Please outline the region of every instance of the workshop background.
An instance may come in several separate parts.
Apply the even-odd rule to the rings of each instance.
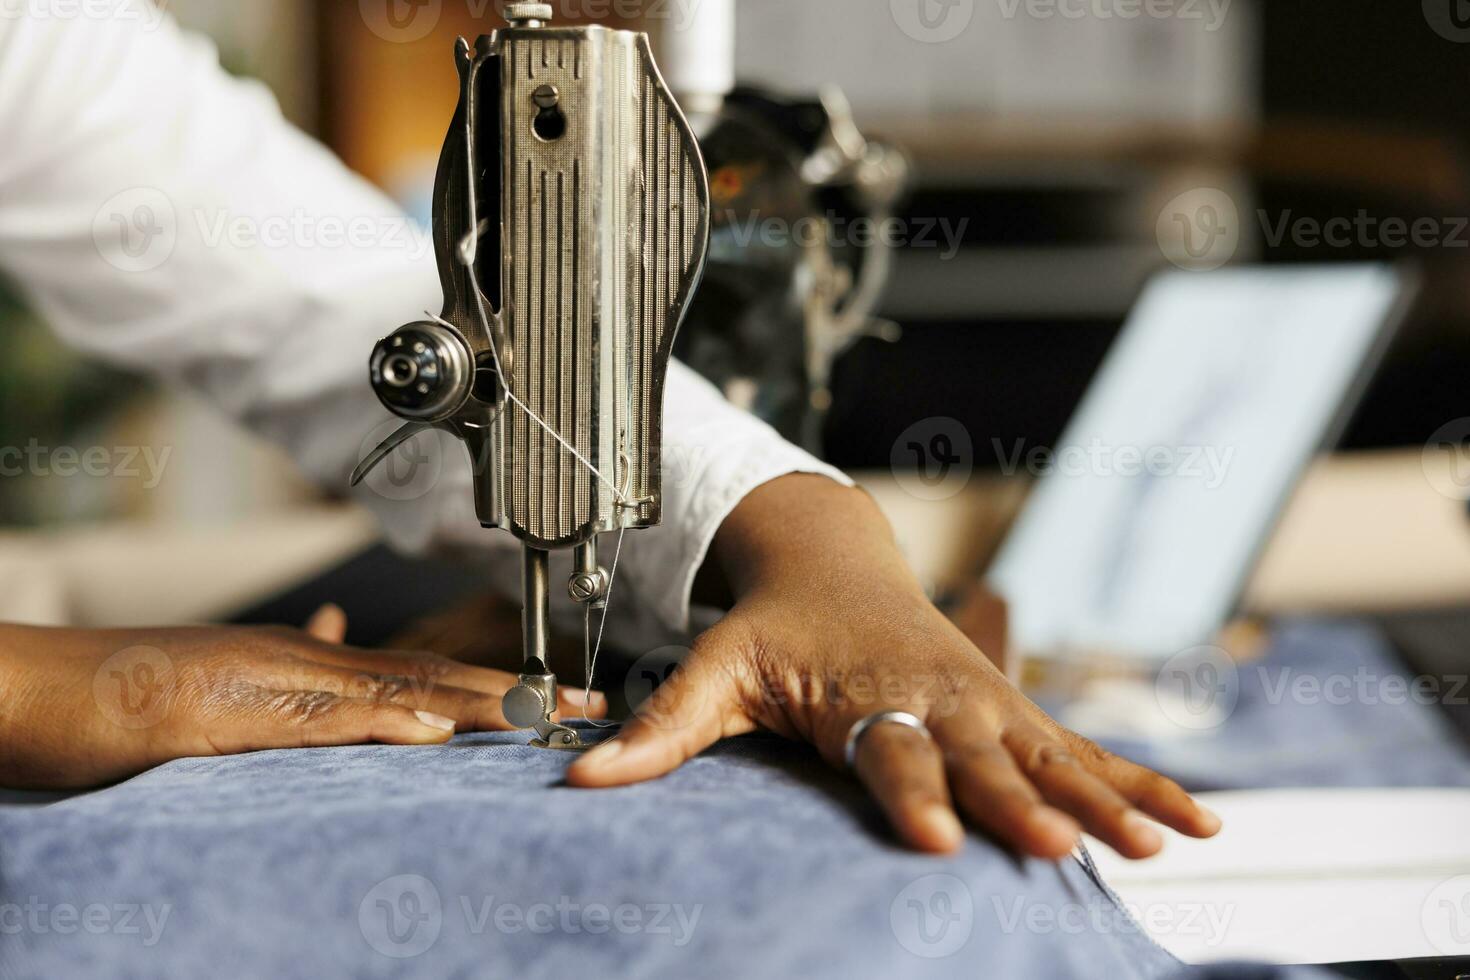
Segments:
[[[963,230],[954,248],[901,248],[880,313],[902,330],[859,342],[837,362],[822,439],[827,458],[860,474],[898,520],[905,546],[935,590],[975,580],[1026,491],[1026,476],[1002,474],[994,446],[1053,445],[1147,278],[1178,261],[1157,231],[1165,205],[1196,188],[1224,188],[1246,216],[1259,210],[1325,219],[1361,213],[1452,224],[1470,213],[1469,104],[1470,32],[1434,5],[1350,0],[1177,2],[1171,16],[1098,17],[1086,3],[980,0],[933,6],[943,18],[913,21],[894,4],[845,0],[739,0],[738,61],[741,79],[800,95],[828,82],[843,87],[862,131],[905,148],[916,176],[900,217]],[[0,447],[104,447],[114,461],[135,453],[134,465],[98,474],[6,473],[0,501],[0,620],[91,625],[230,618],[373,547],[376,532],[367,516],[302,484],[277,452],[243,435],[196,400],[79,360],[61,347],[17,300],[0,290],[0,323],[9,351],[0,362]],[[1425,270],[1426,291],[1348,431],[1341,453],[1317,466],[1288,512],[1246,598],[1253,612],[1339,611],[1382,616],[1407,644],[1460,648],[1470,584],[1470,535],[1463,502],[1441,492],[1424,467],[1437,432],[1470,414],[1470,232],[1429,245],[1318,247],[1271,243],[1258,222],[1245,221],[1234,261],[1276,263],[1416,258]],[[290,117],[421,216],[455,98],[451,40],[497,26],[490,0],[170,0],[168,10],[218,43],[226,67],[269,84]],[[952,416],[974,434],[976,477],[963,495],[937,503],[906,497],[891,471],[895,439],[917,419]],[[557,18],[673,31],[692,0],[561,0]]]

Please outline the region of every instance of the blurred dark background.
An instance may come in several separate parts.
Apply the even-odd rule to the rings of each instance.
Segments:
[[[1470,134],[1470,104],[1462,97],[1470,77],[1470,47],[1435,33],[1418,4],[1305,0],[1260,4],[1255,31],[1259,120],[1242,132],[1193,134],[1187,141],[1160,134],[1089,148],[1080,141],[1064,154],[1033,156],[1027,169],[1042,179],[1017,181],[1011,172],[989,182],[977,167],[972,181],[926,180],[910,202],[910,214],[971,215],[967,251],[1023,250],[1041,243],[1126,254],[1135,239],[1147,250],[1152,221],[1140,220],[1136,200],[1183,170],[1225,177],[1274,222],[1286,214],[1322,222],[1364,211],[1380,219],[1430,217],[1447,229],[1470,211],[1466,147]],[[1107,302],[1075,303],[1048,252],[1023,274],[1057,299],[1052,309],[949,311],[932,317],[906,307],[888,312],[906,326],[898,344],[865,341],[840,365],[826,445],[833,460],[855,468],[887,466],[893,441],[912,420],[947,414],[1003,443],[1054,444],[1149,272],[1169,267],[1156,252],[1153,266],[1115,262]],[[1443,423],[1470,413],[1470,231],[1442,247],[1300,247],[1287,240],[1274,246],[1242,206],[1248,240],[1241,248],[1263,263],[1416,259],[1427,271],[1426,293],[1345,434],[1344,449],[1420,447]],[[977,465],[996,464],[989,439],[976,442]],[[1090,159],[1097,164],[1080,178],[1062,164]],[[1091,304],[1085,316],[1063,308]],[[885,398],[868,397],[876,386]]]

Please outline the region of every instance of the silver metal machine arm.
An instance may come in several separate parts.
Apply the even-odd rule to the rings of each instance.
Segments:
[[[360,466],[354,484],[401,443],[428,427],[451,431],[466,443],[474,465],[477,513],[483,526],[507,530],[523,543],[524,665],[520,684],[504,697],[504,713],[514,726],[537,730],[537,746],[580,748],[577,732],[553,722],[557,682],[549,667],[550,551],[575,551],[569,598],[590,608],[604,607],[611,582],[598,557],[598,535],[657,526],[662,510],[661,452],[663,391],[674,338],[702,273],[709,241],[709,180],[696,138],[658,71],[645,34],[593,26],[555,27],[549,4],[511,3],[504,8],[509,27],[455,48],[462,94],[437,173],[433,215],[435,243],[445,300],[441,313],[403,327],[376,346],[371,359],[371,381],[382,403],[407,423]]]

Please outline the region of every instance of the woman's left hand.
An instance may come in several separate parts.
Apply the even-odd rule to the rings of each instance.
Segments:
[[[762,728],[812,743],[833,766],[844,766],[845,743],[854,723],[878,711],[901,710],[921,718],[930,736],[899,724],[876,724],[859,741],[855,769],[904,841],[922,851],[949,852],[963,843],[962,816],[1020,852],[1054,860],[1069,854],[1083,829],[1132,859],[1153,855],[1164,845],[1157,821],[1193,837],[1212,837],[1221,823],[1170,779],[1115,756],[1056,723],[1024,696],[927,600],[887,534],[869,533],[886,526],[866,495],[815,477],[789,477],[756,491],[723,526],[715,550],[738,600],[730,614],[697,641],[692,653],[620,734],[574,763],[568,781],[584,788],[619,785],[665,775],[717,740]]]

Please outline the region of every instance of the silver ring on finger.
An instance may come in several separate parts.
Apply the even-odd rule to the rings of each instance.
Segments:
[[[921,733],[924,737],[932,740],[932,735],[921,719],[909,712],[894,710],[873,713],[861,718],[851,726],[846,739],[844,751],[845,764],[850,770],[855,768],[857,750],[861,739],[870,730],[879,724],[890,723],[903,725]]]

